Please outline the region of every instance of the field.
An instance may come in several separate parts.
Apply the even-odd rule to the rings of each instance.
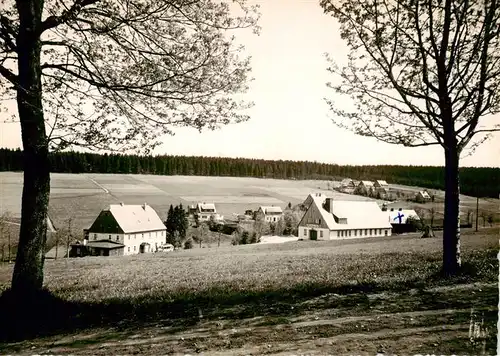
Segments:
[[[225,177],[175,176],[102,174],[62,174],[52,173],[51,178],[51,189],[49,209],[49,216],[56,229],[66,227],[68,218],[72,219],[73,228],[78,235],[83,229],[89,227],[101,210],[111,204],[122,202],[126,204],[141,204],[146,202],[156,210],[162,219],[166,218],[169,205],[181,203],[185,206],[205,201],[215,203],[219,213],[227,217],[232,217],[234,213],[241,214],[247,209],[256,209],[261,205],[276,205],[284,207],[289,203],[296,204],[302,202],[310,192],[320,192],[327,193],[337,199],[354,200],[371,200],[368,198],[335,192],[327,189],[331,182],[311,180],[287,180]],[[22,182],[22,173],[10,172],[0,172],[0,214],[7,210],[18,218],[21,210]],[[498,214],[498,199],[481,199],[481,210]],[[462,213],[475,208],[475,198],[462,196]],[[434,191],[439,200],[433,206],[439,212],[443,211],[442,192]],[[397,201],[394,206],[417,206],[418,204]],[[414,187],[394,186],[398,189],[409,190],[419,189]],[[426,204],[422,206],[428,209],[431,204]]]
[[[248,178],[218,177],[135,175],[101,174],[60,174],[52,173],[51,178],[51,187],[49,215],[56,229],[65,226],[67,219],[72,218],[75,231],[79,231],[90,226],[101,210],[110,204],[122,202],[126,204],[141,204],[146,202],[156,210],[162,219],[166,218],[169,205],[181,203],[185,206],[205,201],[215,203],[220,214],[230,217],[235,213],[242,214],[247,209],[256,209],[261,205],[278,205],[284,207],[290,202],[296,204],[303,201],[312,190],[326,192],[326,181],[300,181]],[[21,209],[22,183],[22,173],[0,172],[0,212],[9,211],[15,216],[19,217]],[[334,192],[329,193],[349,199],[367,199]]]
[[[179,251],[171,253],[110,258],[84,258],[46,262],[46,286],[53,294],[48,301],[41,298],[33,302],[41,320],[30,314],[29,325],[45,331],[45,335],[29,335],[29,327],[17,321],[10,324],[0,321],[0,332],[23,331],[29,340],[6,343],[0,347],[0,353],[104,354],[191,354],[199,352],[223,355],[270,354],[343,354],[347,353],[428,354],[494,354],[496,350],[496,325],[498,317],[498,227],[477,232],[465,230],[462,236],[464,271],[456,279],[439,276],[442,238],[422,239],[414,235],[383,237],[378,239],[349,241],[300,241],[274,245],[255,245]],[[472,323],[483,321],[482,330],[487,332],[482,339],[468,339],[472,313]],[[9,284],[12,266],[4,264],[0,269],[0,290]],[[3,313],[11,309],[3,302]]]

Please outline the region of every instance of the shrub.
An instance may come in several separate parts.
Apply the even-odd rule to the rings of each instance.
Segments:
[[[184,249],[192,249],[193,247],[193,240],[191,238],[187,239],[184,243]]]

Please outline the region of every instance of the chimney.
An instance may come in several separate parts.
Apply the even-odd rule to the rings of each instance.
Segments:
[[[120,202],[120,206],[124,206],[124,203],[122,202]]]
[[[326,198],[325,205],[325,211],[326,209],[329,213],[333,213],[333,198]]]
[[[143,209],[146,210],[147,203],[144,203],[142,206]]]

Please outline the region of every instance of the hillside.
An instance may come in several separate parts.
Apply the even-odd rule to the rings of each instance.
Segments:
[[[313,179],[324,180],[333,180],[347,177],[368,180],[382,179],[394,184],[417,186],[432,189],[444,189],[444,167],[422,166],[401,166],[389,165],[375,166],[371,165],[361,166],[344,166],[314,162],[300,161],[277,161],[258,159],[214,157],[162,156],[146,156],[111,154],[98,154],[71,152],[62,152],[50,154],[51,171],[59,173],[110,173],[199,176],[219,176],[309,180]],[[500,190],[500,168],[485,168],[463,167],[460,171],[461,192],[465,195],[497,198]],[[0,171],[22,171],[22,152],[18,150],[0,149]]]
[[[312,192],[322,192],[340,200],[372,200],[370,198],[336,192],[328,189],[331,185],[331,181],[309,180],[292,180],[222,177],[174,176],[119,174],[74,174],[52,173],[49,207],[49,216],[56,229],[66,229],[70,225],[75,237],[81,236],[83,229],[89,227],[101,210],[112,204],[122,203],[129,204],[139,204],[148,203],[157,211],[162,220],[166,219],[169,206],[181,203],[186,206],[205,201],[215,203],[219,214],[231,219],[236,214],[242,214],[248,209],[257,210],[260,205],[272,205],[284,207],[290,203],[294,205],[302,202]],[[15,218],[20,218],[22,189],[22,172],[0,172],[0,213],[7,211]],[[480,201],[480,210],[490,213],[498,213],[498,199],[485,198]],[[476,199],[462,194],[461,203],[464,215],[469,210],[475,210]],[[433,191],[437,198],[432,207],[441,212],[443,211],[443,192]],[[397,202],[392,205],[398,207],[411,207],[408,202]],[[422,207],[429,209],[429,205]]]

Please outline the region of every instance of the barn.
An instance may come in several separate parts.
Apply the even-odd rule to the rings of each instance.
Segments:
[[[315,193],[309,195],[304,202],[307,210],[298,226],[299,238],[317,240],[327,240],[357,238],[387,236],[392,235],[392,227],[387,218],[387,214],[381,210],[376,202],[358,201],[337,201],[321,193]]]

